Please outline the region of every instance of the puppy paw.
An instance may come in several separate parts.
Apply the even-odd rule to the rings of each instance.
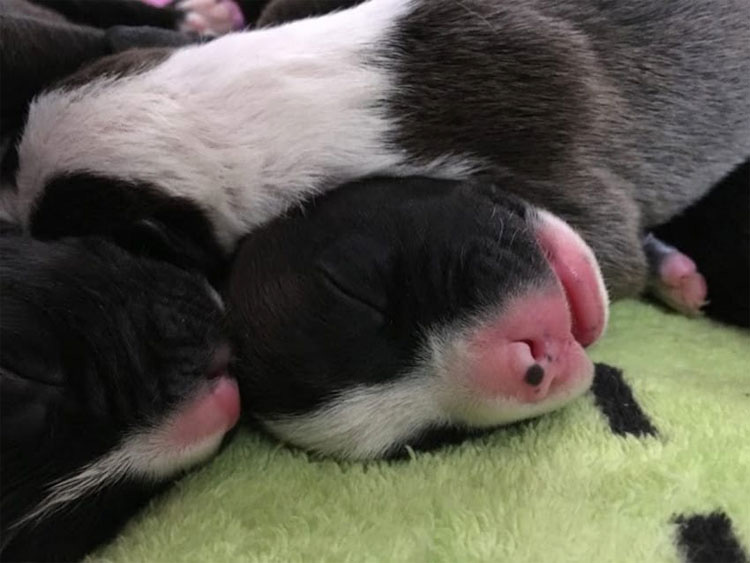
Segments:
[[[176,4],[176,8],[185,12],[185,18],[179,29],[184,32],[191,32],[203,35],[220,35],[241,29],[245,26],[244,17],[237,3],[233,0],[182,0]]]
[[[699,271],[694,261],[677,249],[666,244],[649,234],[644,244],[644,248],[648,257],[651,271],[649,289],[654,296],[673,309],[689,316],[697,316],[706,303],[707,293],[707,285],[704,277]]]

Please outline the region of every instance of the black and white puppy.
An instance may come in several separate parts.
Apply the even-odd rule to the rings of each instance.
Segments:
[[[180,472],[212,455],[239,416],[238,385],[227,375],[228,341],[223,329],[223,308],[217,295],[202,278],[168,265],[131,255],[100,239],[71,239],[44,243],[6,232],[0,238],[0,397],[2,402],[0,433],[0,508],[2,512],[0,558],[4,561],[68,561],[77,559],[114,534],[124,522]]]
[[[136,60],[109,59],[75,80],[46,93],[34,101],[19,149],[18,191],[15,212],[29,232],[41,237],[102,232],[164,212],[165,206],[191,207],[226,254],[233,250],[239,238],[311,195],[357,177],[373,174],[402,175],[416,173],[459,179],[484,171],[509,171],[525,181],[503,187],[569,222],[593,249],[613,298],[637,294],[645,287],[648,267],[641,240],[645,232],[685,209],[750,153],[750,60],[746,55],[750,30],[737,15],[748,9],[748,0],[671,0],[667,3],[637,2],[452,0],[370,0],[350,9],[265,30],[227,35],[202,46],[144,53]]]
[[[566,223],[484,181],[462,183],[419,178],[365,180],[342,187],[248,235],[235,258],[227,294],[237,360],[232,369],[242,390],[244,411],[280,439],[312,451],[356,460],[403,453],[403,446],[432,445],[464,433],[518,421],[558,409],[589,389],[594,367],[583,350],[603,333],[607,320],[607,298],[599,269],[590,249]]]

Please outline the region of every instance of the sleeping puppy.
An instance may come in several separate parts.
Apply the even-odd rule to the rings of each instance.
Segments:
[[[406,178],[366,180],[342,187],[256,231],[243,241],[234,262],[227,292],[228,310],[235,339],[236,361],[232,368],[242,389],[243,410],[281,440],[316,452],[344,458],[365,459],[403,453],[404,446],[436,445],[447,438],[540,415],[570,402],[589,388],[594,368],[583,350],[603,333],[607,320],[607,298],[599,269],[590,249],[570,227],[546,211],[533,207],[486,181],[464,182]]]
[[[67,239],[56,242],[40,242],[11,233],[5,224],[0,241],[0,396],[2,402],[0,432],[0,504],[2,511],[0,558],[4,561],[68,561],[77,559],[108,538],[147,501],[182,471],[210,457],[239,416],[238,385],[227,374],[229,342],[223,331],[223,310],[217,295],[201,277],[186,273],[172,266],[134,257],[101,239]]]
[[[229,255],[240,238],[309,196],[361,176],[421,174],[461,180],[481,172],[511,174],[524,181],[503,184],[504,189],[570,223],[594,250],[612,298],[637,295],[645,288],[649,268],[642,241],[646,232],[694,203],[750,152],[750,59],[745,56],[750,30],[736,15],[749,7],[747,0],[670,0],[668,5],[640,0],[634,2],[451,0],[370,0],[352,8],[268,29],[225,36],[205,45],[107,59],[34,101],[19,148],[18,193],[15,211],[27,231],[45,239],[70,234],[102,234],[174,209],[169,221],[158,221],[163,232],[185,233],[183,211],[210,236],[204,253],[211,256],[217,245]]]

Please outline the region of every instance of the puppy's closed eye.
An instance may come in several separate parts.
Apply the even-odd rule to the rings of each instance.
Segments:
[[[322,252],[319,258],[317,270],[328,284],[345,298],[363,304],[382,319],[388,305],[386,278],[389,266],[390,252],[388,248],[374,239],[359,235],[354,235],[335,242]]]

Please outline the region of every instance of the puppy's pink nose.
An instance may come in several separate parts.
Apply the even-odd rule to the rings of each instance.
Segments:
[[[472,335],[469,346],[472,360],[468,376],[475,390],[485,397],[510,399],[523,403],[535,403],[579,385],[583,379],[591,377],[593,365],[586,355],[581,344],[573,337],[570,315],[565,297],[556,286],[542,293],[536,293],[515,300],[495,322],[487,324]]]
[[[237,422],[240,415],[240,399],[238,387],[236,381],[226,375],[222,375],[215,378],[209,388],[202,391],[191,401],[184,405],[170,424],[169,443],[186,447],[212,436],[226,434]]]

